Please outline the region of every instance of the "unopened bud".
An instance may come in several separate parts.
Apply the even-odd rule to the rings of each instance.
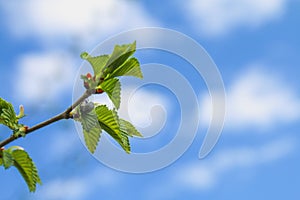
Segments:
[[[91,77],[93,76],[89,73],[87,73],[86,77],[89,79],[93,78]]]
[[[96,93],[95,91],[96,94],[100,94],[104,92],[102,89],[96,89]]]
[[[17,116],[18,120],[19,119],[25,116],[24,111],[24,107],[25,106],[21,105],[19,107],[19,114]]]
[[[24,126],[20,128],[19,131],[22,132],[26,133],[28,129],[28,126]]]

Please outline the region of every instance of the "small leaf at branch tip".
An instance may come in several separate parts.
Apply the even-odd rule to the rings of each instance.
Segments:
[[[23,118],[25,116],[24,111],[24,107],[25,106],[21,105],[19,107],[19,114],[17,116],[18,119]]]
[[[24,113],[24,106],[22,105],[19,106],[20,113]]]
[[[81,53],[80,57],[83,59],[85,59],[85,60],[89,58],[89,54],[86,52],[82,52],[84,53]]]

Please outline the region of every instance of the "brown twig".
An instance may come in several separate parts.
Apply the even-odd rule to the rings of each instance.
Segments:
[[[75,102],[63,112],[47,120],[29,128],[26,130],[25,135],[26,135],[32,132],[49,125],[57,121],[59,121],[63,119],[67,119],[72,118],[71,111],[86,99],[93,94],[93,91],[89,90],[85,90],[87,91]],[[3,147],[8,144],[21,137],[21,135],[17,135],[13,134],[11,136],[4,140],[0,142],[0,148]]]

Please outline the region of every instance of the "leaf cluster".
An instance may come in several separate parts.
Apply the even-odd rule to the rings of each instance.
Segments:
[[[114,108],[110,109],[105,105],[94,104],[94,103],[85,101],[76,107],[74,113],[74,119],[80,122],[82,125],[85,143],[90,152],[94,153],[97,147],[103,130],[107,133],[123,148],[125,152],[130,153],[130,148],[129,137],[135,136],[140,137],[142,136],[131,123],[118,117],[117,109],[119,109],[121,100],[121,85],[118,77],[123,76],[132,76],[140,78],[143,77],[138,60],[132,56],[136,49],[136,42],[129,44],[121,45],[116,45],[111,55],[92,56],[85,52],[81,54],[81,58],[89,62],[93,70],[93,75],[89,74],[80,76],[84,82],[84,87],[89,90],[90,90],[95,94],[99,94],[105,92],[113,103]]]
[[[140,78],[143,77],[138,60],[132,56],[136,49],[136,42],[130,44],[120,45],[116,45],[112,53],[108,55],[92,56],[85,52],[81,54],[81,58],[87,61],[91,64],[93,71],[93,75],[90,73],[80,76],[83,80],[83,84],[87,91],[81,98],[63,113],[37,125],[29,130],[27,126],[19,123],[19,119],[25,116],[23,106],[20,106],[20,110],[18,115],[16,114],[13,105],[0,97],[0,123],[12,130],[13,134],[6,140],[1,142],[0,155],[0,165],[7,169],[13,166],[18,170],[24,179],[30,191],[35,192],[37,184],[42,184],[36,167],[29,155],[22,147],[16,146],[9,147],[8,149],[4,148],[5,145],[22,136],[25,137],[26,134],[59,120],[73,118],[81,123],[83,131],[85,143],[90,152],[94,153],[98,145],[103,130],[108,134],[123,148],[125,152],[130,153],[130,146],[129,137],[143,137],[131,123],[119,117],[117,112],[120,106],[121,100],[121,84],[119,78],[121,76],[132,76]],[[106,93],[114,105],[114,109],[110,109],[105,105],[96,104],[85,99],[92,94],[101,94]]]
[[[33,192],[36,190],[36,185],[41,183],[36,166],[28,154],[23,148],[17,146],[13,146],[7,149],[1,148],[0,151],[0,163],[6,170],[12,166],[16,167],[24,179],[30,191]],[[19,123],[19,119],[25,116],[23,106],[20,106],[20,111],[17,116],[12,105],[12,104],[1,98],[0,99],[0,123],[6,126],[12,130],[14,137],[18,137],[23,136],[24,138],[27,128],[28,127]]]
[[[20,107],[20,111],[18,115],[16,115],[16,114],[12,105],[12,104],[1,98],[0,99],[0,124],[2,124],[6,126],[13,131],[13,134],[17,137],[21,136],[25,136],[26,126],[23,126],[25,125],[19,123],[19,119],[23,118],[25,116],[24,113],[24,109],[22,105]]]
[[[22,148],[18,146],[13,146],[7,149],[1,149],[0,152],[0,165],[3,165],[4,168],[7,169],[13,166],[17,169],[22,176],[26,183],[30,191],[33,192],[36,190],[36,185],[41,183],[40,177],[39,177],[37,169],[34,163],[26,151]]]

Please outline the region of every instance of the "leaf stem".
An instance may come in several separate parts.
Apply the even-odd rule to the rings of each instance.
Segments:
[[[25,133],[25,135],[26,135],[39,129],[49,125],[55,122],[59,121],[63,119],[68,119],[72,118],[72,115],[70,115],[71,111],[86,99],[93,94],[93,91],[91,90],[86,90],[84,94],[75,102],[63,112],[49,119],[27,129]],[[3,147],[8,144],[21,137],[20,135],[18,136],[17,136],[13,134],[11,136],[4,140],[0,142],[0,148]]]

